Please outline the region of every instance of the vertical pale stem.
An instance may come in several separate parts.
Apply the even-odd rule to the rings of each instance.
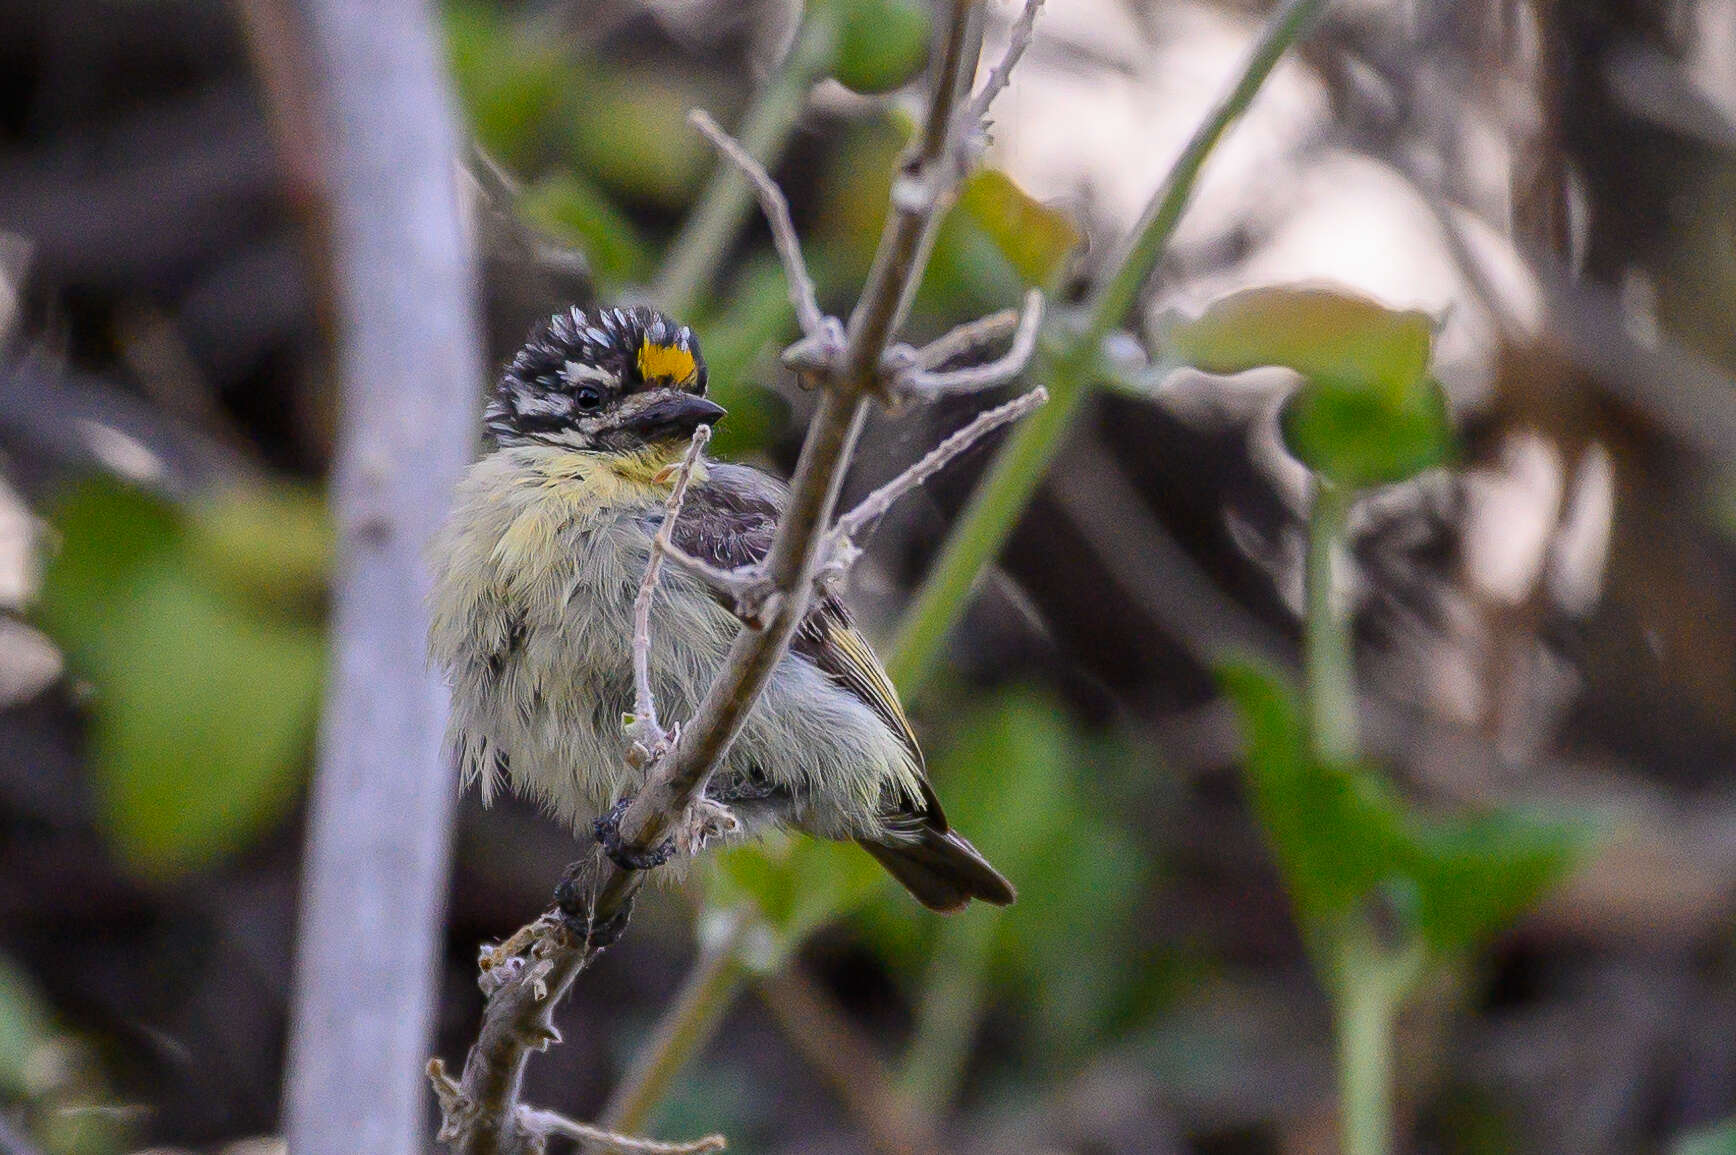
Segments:
[[[1327,762],[1344,763],[1356,757],[1358,740],[1352,625],[1344,599],[1337,594],[1335,576],[1344,560],[1351,494],[1323,477],[1316,477],[1313,509],[1309,517],[1305,578],[1304,662],[1310,739],[1316,756]]]
[[[284,1112],[289,1145],[300,1155],[409,1155],[426,1150],[423,1068],[430,1047],[435,973],[449,863],[455,784],[442,759],[445,692],[426,667],[425,552],[473,446],[481,367],[473,263],[460,219],[454,125],[430,3],[390,0],[362,6],[339,0],[307,0],[306,13],[318,69],[318,100],[330,194],[343,416],[332,489],[341,538],[332,614],[333,659],[310,807]]]
[[[1400,998],[1397,992],[1374,976],[1352,976],[1342,985],[1335,1003],[1338,1059],[1340,1078],[1341,1143],[1345,1155],[1388,1155],[1392,1148],[1393,1132],[1392,1094],[1395,1027]]]

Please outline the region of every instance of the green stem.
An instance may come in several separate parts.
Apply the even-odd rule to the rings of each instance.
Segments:
[[[706,941],[673,1004],[668,1008],[606,1104],[598,1123],[619,1133],[642,1133],[649,1115],[666,1095],[672,1082],[694,1054],[712,1038],[727,1008],[733,1004],[746,976],[737,954],[756,920],[748,909],[738,908],[721,912],[721,928]]]
[[[932,669],[950,631],[966,607],[969,592],[982,568],[999,554],[1059,448],[1060,441],[1098,380],[1097,353],[1106,334],[1124,322],[1171,240],[1207,159],[1224,134],[1245,112],[1282,55],[1324,6],[1327,0],[1289,0],[1267,24],[1234,85],[1195,132],[1147,206],[1127,248],[1085,301],[1085,323],[1078,331],[1058,333],[1058,350],[1036,366],[1031,378],[1049,389],[1052,401],[1025,421],[1004,447],[957,522],[901,626],[888,668],[907,698],[914,696]]]
[[[1315,756],[1326,762],[1341,764],[1354,759],[1359,745],[1353,650],[1352,623],[1336,592],[1334,574],[1344,550],[1351,499],[1351,492],[1321,476],[1316,476],[1313,508],[1309,519],[1305,578],[1304,665],[1310,738]]]
[[[1282,56],[1324,7],[1327,0],[1288,0],[1269,20],[1232,87],[1195,131],[1146,208],[1112,274],[1098,284],[1089,301],[1090,322],[1083,339],[1093,346],[1125,319],[1168,246],[1188,204],[1204,164],[1229,128],[1244,114]]]
[[[1395,1043],[1398,1015],[1423,972],[1424,952],[1420,942],[1396,951],[1379,945],[1363,927],[1347,931],[1340,947],[1333,994],[1340,1087],[1341,1149],[1345,1155],[1389,1155],[1393,1146],[1394,1124],[1393,1096]]]
[[[713,284],[723,261],[741,229],[752,202],[752,191],[737,167],[719,159],[708,184],[667,250],[666,262],[654,280],[651,293],[660,308],[672,316],[689,316],[701,294]],[[815,85],[833,66],[839,32],[830,5],[810,5],[805,11],[790,48],[776,70],[756,96],[741,125],[738,138],[749,153],[769,169],[775,167]]]
[[[984,982],[1001,912],[980,907],[942,922],[923,986],[914,1035],[905,1055],[898,1081],[906,1100],[923,1115],[937,1118],[954,1099],[984,1007]]]
[[[1372,984],[1353,984],[1336,1009],[1337,1044],[1340,1073],[1341,1138],[1344,1155],[1386,1155],[1392,1149],[1392,1097],[1393,1037],[1398,1005]]]

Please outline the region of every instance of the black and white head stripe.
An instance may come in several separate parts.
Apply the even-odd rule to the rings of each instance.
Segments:
[[[586,418],[625,396],[649,387],[674,387],[703,397],[706,387],[706,370],[694,332],[645,307],[603,309],[590,314],[574,306],[539,324],[506,368],[485,413],[485,426],[497,439],[512,441],[582,425]]]

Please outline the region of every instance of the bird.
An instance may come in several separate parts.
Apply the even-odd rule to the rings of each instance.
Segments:
[[[432,545],[429,656],[451,689],[448,745],[466,784],[477,785],[485,805],[506,783],[582,833],[636,794],[646,771],[630,762],[624,716],[633,709],[633,608],[680,460],[696,427],[717,424],[726,411],[706,397],[708,372],[694,331],[645,306],[585,310],[574,306],[539,323],[502,373],[483,414],[490,447],[461,477],[450,515]],[[777,828],[860,845],[922,904],[940,912],[960,911],[975,899],[1002,906],[1015,900],[1015,888],[948,821],[927,777],[922,751],[890,678],[839,595],[821,590],[706,788],[706,801],[727,808],[743,838]],[[650,607],[650,683],[664,717],[691,717],[742,625],[726,597],[682,566],[665,566]],[[736,570],[765,558],[789,493],[783,483],[758,469],[701,456],[670,535],[673,546],[717,567]]]

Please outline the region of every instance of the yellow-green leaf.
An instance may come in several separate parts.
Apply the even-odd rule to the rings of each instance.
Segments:
[[[1230,294],[1213,303],[1196,319],[1171,321],[1164,336],[1175,357],[1208,372],[1233,373],[1268,366],[1285,366],[1307,378],[1364,382],[1394,400],[1426,379],[1435,322],[1428,314],[1415,310],[1397,310],[1348,290],[1319,286],[1278,285],[1257,287]]]
[[[1050,284],[1081,239],[1078,231],[1066,215],[1035,200],[1005,173],[994,169],[979,169],[967,181],[958,200],[957,211],[982,229],[993,241],[1023,280],[1038,287]]]

